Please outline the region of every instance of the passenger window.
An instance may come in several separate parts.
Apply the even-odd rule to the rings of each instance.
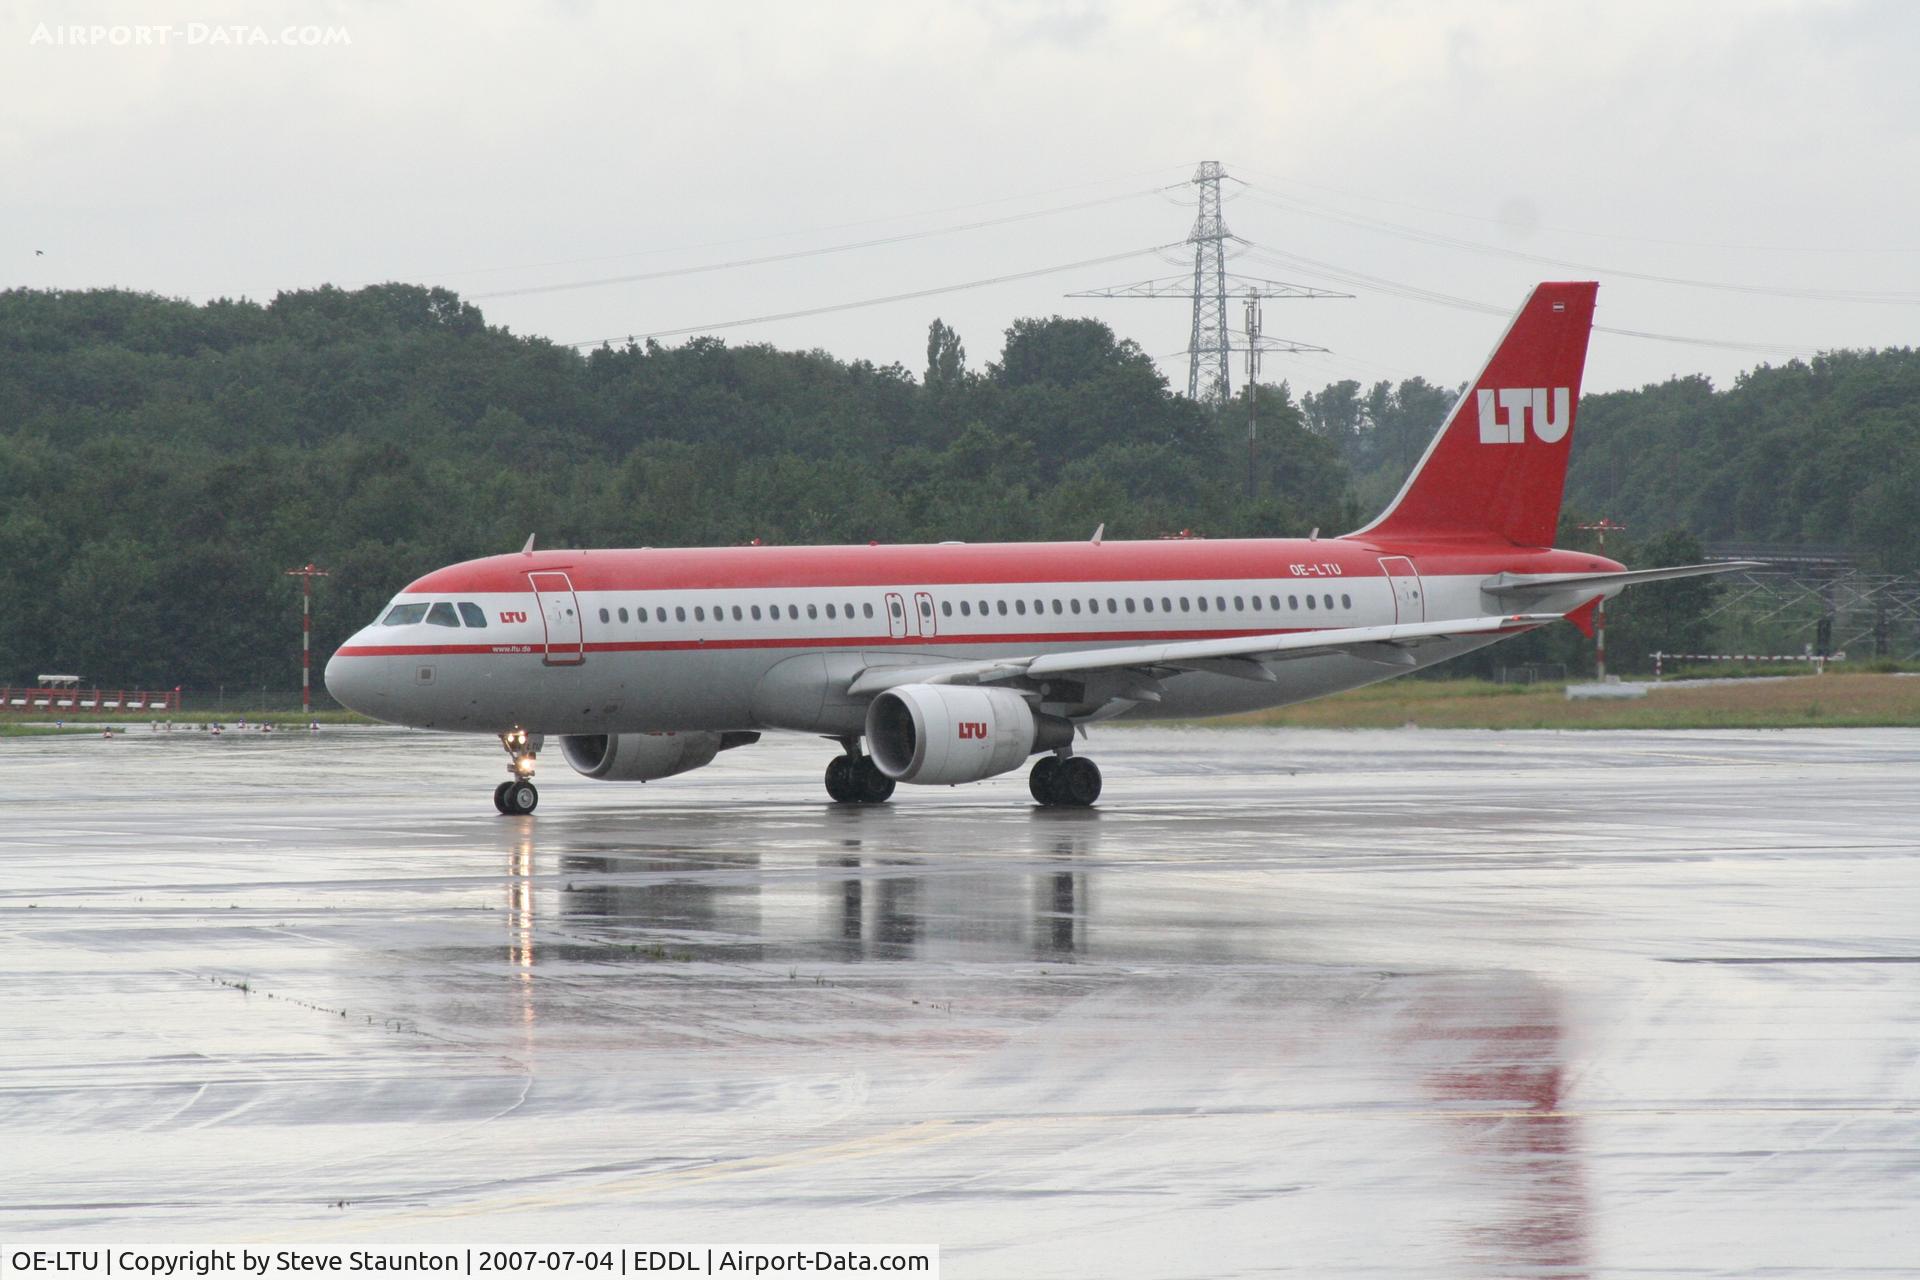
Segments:
[[[1309,610],[1313,610],[1315,607],[1315,598],[1310,595],[1306,595],[1306,605]]]
[[[1325,607],[1330,610],[1334,607],[1333,596],[1329,593],[1323,597]]]
[[[791,604],[787,607],[789,620],[797,621],[799,618],[799,606]]]
[[[687,619],[686,611],[684,607],[675,606],[675,611],[676,621],[684,623]]]
[[[1191,610],[1190,598],[1182,596],[1179,600],[1180,609],[1183,613]]]
[[[817,606],[810,603],[807,607],[807,616],[809,620],[817,620],[818,616]]]
[[[869,619],[874,618],[874,612],[872,604],[870,603],[864,603],[862,607],[864,616]]]
[[[1125,605],[1126,611],[1130,614],[1136,612],[1136,600],[1130,597],[1125,599]]]
[[[1054,615],[1060,615],[1063,611],[1062,601],[1056,597],[1051,603]],[[1077,603],[1074,610],[1078,611]]]
[[[603,607],[598,610],[599,620],[604,624],[611,622],[610,611]]]
[[[694,617],[696,622],[705,622],[705,616],[704,607],[696,606],[694,610]]]
[[[1173,608],[1171,598],[1167,597],[1163,597],[1161,601],[1162,612],[1172,612]]]
[[[825,607],[826,616],[830,620],[835,620],[837,615],[836,612],[836,606],[832,603],[828,603]]]
[[[1224,596],[1216,596],[1216,606],[1218,610],[1223,612],[1227,610],[1226,600]]]
[[[1255,612],[1259,611],[1263,608],[1261,598],[1256,595],[1251,597],[1252,607]]]
[[[1299,606],[1298,597],[1290,595],[1288,598],[1288,605],[1289,609],[1298,610]]]
[[[1117,601],[1113,598],[1107,598],[1107,608],[1109,613],[1118,613]]]
[[[1144,612],[1151,614],[1154,612],[1154,602],[1151,597],[1143,597],[1142,602]]]
[[[960,604],[960,612],[962,617],[971,617],[971,603],[963,599]]]
[[[1207,612],[1209,607],[1207,599],[1203,596],[1197,598],[1199,612]]]
[[[1081,613],[1082,609],[1081,602],[1076,598],[1069,600],[1071,613],[1077,615]]]
[[[460,624],[451,603],[445,602],[433,602],[426,616],[427,624],[448,627],[458,627]]]
[[[1006,616],[1008,613],[1008,606],[1006,600],[1001,600],[997,602],[997,611],[1000,616]]]
[[[413,603],[394,606],[383,620],[383,624],[390,626],[408,625],[419,623],[426,615],[429,606],[424,603]]]
[[[619,622],[623,624],[627,623],[629,619],[628,609],[624,606],[617,609],[617,617]]]
[[[645,623],[649,621],[649,614],[647,608],[640,607],[635,609],[635,615],[638,622]]]
[[[1352,609],[1352,604],[1350,595],[1344,593],[1340,596],[1342,609]]]
[[[889,609],[893,618],[900,619],[904,616],[901,603],[898,599],[893,599],[889,601]]]
[[[1245,609],[1244,598],[1237,595],[1234,599],[1234,610],[1241,611]]]
[[[1273,611],[1279,611],[1281,607],[1279,598],[1276,594],[1270,597],[1270,606]]]
[[[943,616],[951,617],[953,613],[952,605],[950,601],[941,601],[941,612]]]
[[[485,613],[475,602],[460,602],[458,608],[461,616],[467,627],[484,627],[488,625]]]
[[[1020,616],[1025,616],[1027,612],[1027,605],[1025,599],[1018,599],[1014,602],[1016,614]]]

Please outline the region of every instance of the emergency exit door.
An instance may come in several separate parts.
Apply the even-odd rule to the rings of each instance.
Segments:
[[[545,662],[550,665],[576,665],[584,662],[583,622],[577,597],[567,574],[555,570],[528,574],[539,605],[545,634]]]
[[[1421,580],[1411,560],[1405,557],[1381,557],[1380,562],[1392,589],[1396,613],[1396,624],[1418,623],[1425,621],[1425,604]]]

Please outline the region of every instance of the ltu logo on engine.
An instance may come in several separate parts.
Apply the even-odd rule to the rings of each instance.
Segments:
[[[1516,444],[1525,442],[1529,415],[1534,436],[1545,444],[1557,443],[1565,437],[1571,425],[1571,399],[1569,387],[1481,389],[1477,391],[1479,439],[1482,444]]]
[[[958,738],[963,740],[970,739],[986,739],[988,735],[988,726],[983,722],[958,722]]]

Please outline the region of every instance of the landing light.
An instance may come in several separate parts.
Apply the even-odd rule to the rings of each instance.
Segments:
[[[530,753],[522,752],[514,756],[511,767],[516,776],[523,778],[531,777],[535,771],[535,756]]]

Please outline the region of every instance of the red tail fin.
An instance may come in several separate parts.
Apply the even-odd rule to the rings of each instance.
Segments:
[[[1500,539],[1521,546],[1550,546],[1558,520],[1597,287],[1596,283],[1542,283],[1534,289],[1476,380],[1471,384],[1386,513],[1355,533],[1380,541],[1444,538]]]

